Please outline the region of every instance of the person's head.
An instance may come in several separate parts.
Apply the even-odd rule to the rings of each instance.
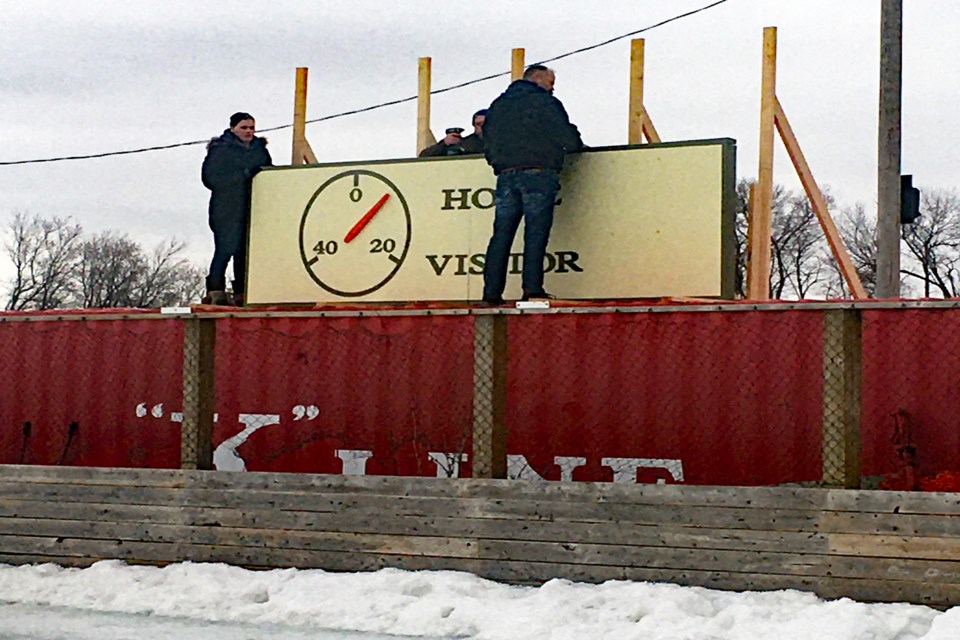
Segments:
[[[239,139],[245,143],[250,143],[253,139],[255,135],[255,121],[252,115],[244,112],[238,112],[231,115],[230,120],[230,131]]]
[[[553,70],[543,65],[535,64],[527,67],[522,78],[533,82],[549,92],[553,92],[555,81],[555,74]]]
[[[472,117],[472,124],[474,129],[474,133],[482,137],[482,128],[485,121],[487,109],[481,109],[474,113]]]

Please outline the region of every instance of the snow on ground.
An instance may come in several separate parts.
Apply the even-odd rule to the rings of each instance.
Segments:
[[[515,639],[722,640],[960,640],[960,606],[943,612],[922,606],[905,604],[864,604],[849,600],[823,601],[808,593],[793,591],[735,593],[663,584],[614,581],[595,586],[556,579],[539,587],[508,586],[459,572],[408,572],[389,569],[367,573],[339,573],[289,569],[255,572],[221,564],[176,564],[162,568],[126,565],[116,561],[103,561],[87,569],[65,569],[51,564],[0,568],[0,639],[98,640],[189,638],[193,640],[300,639],[382,640],[384,634],[437,638]]]
[[[60,607],[7,604],[0,607],[0,639],[5,640],[268,640],[396,640],[399,636],[353,632],[329,631],[306,627],[290,627],[285,625],[232,622],[211,622],[180,618],[118,613],[105,613]]]

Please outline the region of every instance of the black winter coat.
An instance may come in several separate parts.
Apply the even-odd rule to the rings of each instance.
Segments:
[[[441,141],[424,149],[419,153],[419,157],[434,157],[456,155],[482,154],[484,151],[484,145],[483,138],[474,133],[461,139],[460,145],[446,145]]]
[[[247,148],[228,128],[221,136],[211,139],[207,146],[207,154],[203,162],[201,174],[203,184],[212,192],[209,207],[209,217],[211,226],[223,223],[238,223],[245,224],[249,217],[250,205],[250,187],[252,178],[263,166],[272,166],[272,159],[266,147],[266,139],[255,137]]]
[[[565,153],[580,150],[583,145],[579,131],[570,121],[562,103],[549,92],[532,81],[520,79],[511,83],[505,92],[495,99],[488,110],[483,128],[486,159],[497,175],[509,167],[538,167],[559,170],[562,165]]]

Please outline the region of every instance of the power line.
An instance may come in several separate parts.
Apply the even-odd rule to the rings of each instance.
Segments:
[[[164,150],[207,143],[209,139],[203,139],[184,142],[119,151],[107,152],[95,154],[66,156],[49,158],[9,161],[0,161],[0,166],[6,166],[47,163],[72,160],[83,160],[134,154]],[[717,0],[702,7],[677,15],[654,24],[598,43],[577,49],[540,61],[541,65],[599,48],[629,37],[641,34],[710,9],[728,2],[730,0]],[[376,110],[417,100],[418,96],[412,96],[307,120],[307,124],[316,123]],[[441,94],[509,75],[511,71],[507,71],[482,77],[432,91],[431,95]],[[292,128],[292,123],[259,130],[258,133],[262,133]]]

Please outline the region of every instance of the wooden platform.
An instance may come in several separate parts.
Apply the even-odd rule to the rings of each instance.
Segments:
[[[845,596],[864,601],[905,601],[942,607],[960,605],[960,494],[941,494],[786,488],[747,488],[514,481],[25,466],[0,466],[0,562],[18,564],[48,562],[84,567],[100,559],[117,558],[131,563],[224,562],[254,568],[295,567],[359,572],[381,568],[464,570],[500,581],[531,584],[555,578],[592,582],[619,579],[658,581],[736,590],[803,589],[831,598]]]

